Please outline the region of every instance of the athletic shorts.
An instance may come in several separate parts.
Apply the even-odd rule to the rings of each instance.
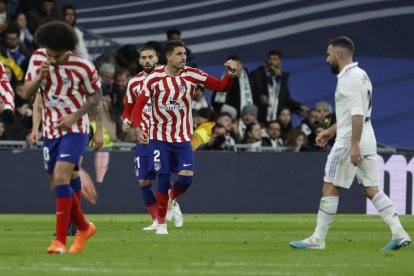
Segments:
[[[151,158],[149,163],[150,165],[149,169],[157,174],[176,173],[182,170],[187,170],[194,171],[194,154],[192,149],[191,142],[186,142],[176,143],[166,142],[155,140],[150,140],[149,147],[150,145],[150,152],[149,157]]]
[[[331,183],[339,187],[349,189],[351,186],[356,175],[359,184],[367,187],[372,186],[378,186],[379,180],[378,159],[377,154],[365,155],[362,162],[359,166],[355,166],[351,163],[350,154],[350,150],[351,149],[334,145],[327,158],[325,170],[324,182]]]
[[[79,168],[79,162],[80,158],[86,151],[88,136],[87,134],[75,133],[70,133],[65,135],[58,138],[50,139],[44,139],[43,148],[43,152],[44,166],[47,174],[52,176],[54,169],[55,165],[57,161],[63,161],[75,164],[75,170]]]
[[[136,145],[134,164],[137,180],[152,180],[156,178],[154,172],[150,171],[149,170],[149,160],[148,156],[150,151],[149,150],[149,145],[145,145],[138,143]]]

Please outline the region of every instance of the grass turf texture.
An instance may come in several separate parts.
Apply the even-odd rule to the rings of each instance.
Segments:
[[[330,230],[327,241],[327,250],[294,250],[287,245],[289,241],[303,239],[313,232],[316,215],[289,215],[269,214],[239,215],[223,214],[211,215],[199,214],[185,216],[184,228],[177,229],[170,223],[168,236],[155,235],[153,231],[147,232],[140,229],[151,224],[148,215],[86,215],[97,227],[97,233],[88,243],[83,253],[79,254],[49,255],[44,252],[53,239],[54,225],[54,215],[0,215],[0,275],[59,275],[63,273],[77,275],[238,275],[373,275],[414,275],[414,246],[397,251],[383,252],[379,250],[391,239],[388,229],[379,216],[353,215],[338,215]],[[414,216],[402,216],[401,220],[410,234],[414,237]],[[74,237],[68,237],[68,249]]]

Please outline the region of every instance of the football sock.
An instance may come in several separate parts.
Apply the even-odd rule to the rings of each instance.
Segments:
[[[171,183],[170,180],[170,174],[160,174],[157,179],[158,183],[158,192],[162,194],[167,195],[170,188]]]
[[[73,191],[69,184],[61,185],[55,187],[56,207],[56,240],[60,241],[62,244],[66,244],[66,239],[67,229],[69,224],[69,220],[71,216],[71,211],[73,196]]]
[[[174,199],[185,192],[188,189],[192,182],[192,176],[187,176],[179,175],[178,179],[174,184],[169,194],[172,199]]]
[[[383,219],[390,228],[392,232],[393,236],[394,239],[396,237],[394,236],[399,234],[399,232],[403,231],[403,227],[396,212],[395,207],[391,200],[390,199],[384,192],[380,191],[372,198],[372,202],[382,217]]]
[[[89,226],[89,224],[84,217],[83,213],[81,209],[79,201],[75,195],[74,195],[72,199],[71,214],[70,218],[76,225],[80,231],[86,231]]]
[[[81,190],[82,186],[81,184],[81,180],[79,176],[75,177],[77,178],[71,179],[70,184],[71,187],[75,195],[79,202],[80,202]]]
[[[159,192],[157,192],[156,195],[156,199],[157,215],[158,223],[161,224],[165,224],[166,222],[166,216],[168,205],[169,198],[167,194],[163,194]]]
[[[157,216],[158,213],[157,208],[155,200],[153,203],[149,204],[146,205],[148,211],[152,218],[152,220],[158,219]],[[155,196],[154,197],[155,199]]]
[[[322,197],[320,203],[320,205],[317,217],[317,225],[314,233],[313,236],[317,239],[322,241],[325,240],[329,227],[335,217],[337,211],[339,199],[339,197],[327,196],[329,197]]]

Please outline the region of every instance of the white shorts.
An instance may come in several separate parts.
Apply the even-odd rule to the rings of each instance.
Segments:
[[[378,186],[379,180],[378,161],[377,154],[365,155],[362,162],[359,166],[355,166],[351,163],[350,156],[350,150],[351,149],[334,145],[327,158],[325,169],[324,182],[331,183],[339,187],[349,189],[351,186],[355,177],[356,176],[360,184],[367,187],[370,186]]]

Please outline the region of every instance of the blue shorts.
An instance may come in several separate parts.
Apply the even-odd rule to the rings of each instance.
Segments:
[[[45,169],[48,175],[52,175],[54,170],[55,165],[57,161],[63,161],[75,164],[75,170],[79,168],[79,161],[81,156],[85,154],[87,145],[88,135],[79,133],[70,133],[61,137],[53,139],[44,139],[43,148],[43,156]]]
[[[174,173],[178,172],[182,170],[187,170],[194,171],[194,153],[192,149],[191,142],[186,142],[176,143],[166,142],[155,140],[150,140],[149,147],[150,145],[150,152],[149,156],[153,162],[149,161],[149,169],[157,174]]]
[[[154,172],[150,171],[149,170],[149,160],[148,156],[149,152],[149,145],[145,145],[138,143],[137,142],[136,146],[134,163],[137,180],[151,180],[156,179],[155,174]]]

